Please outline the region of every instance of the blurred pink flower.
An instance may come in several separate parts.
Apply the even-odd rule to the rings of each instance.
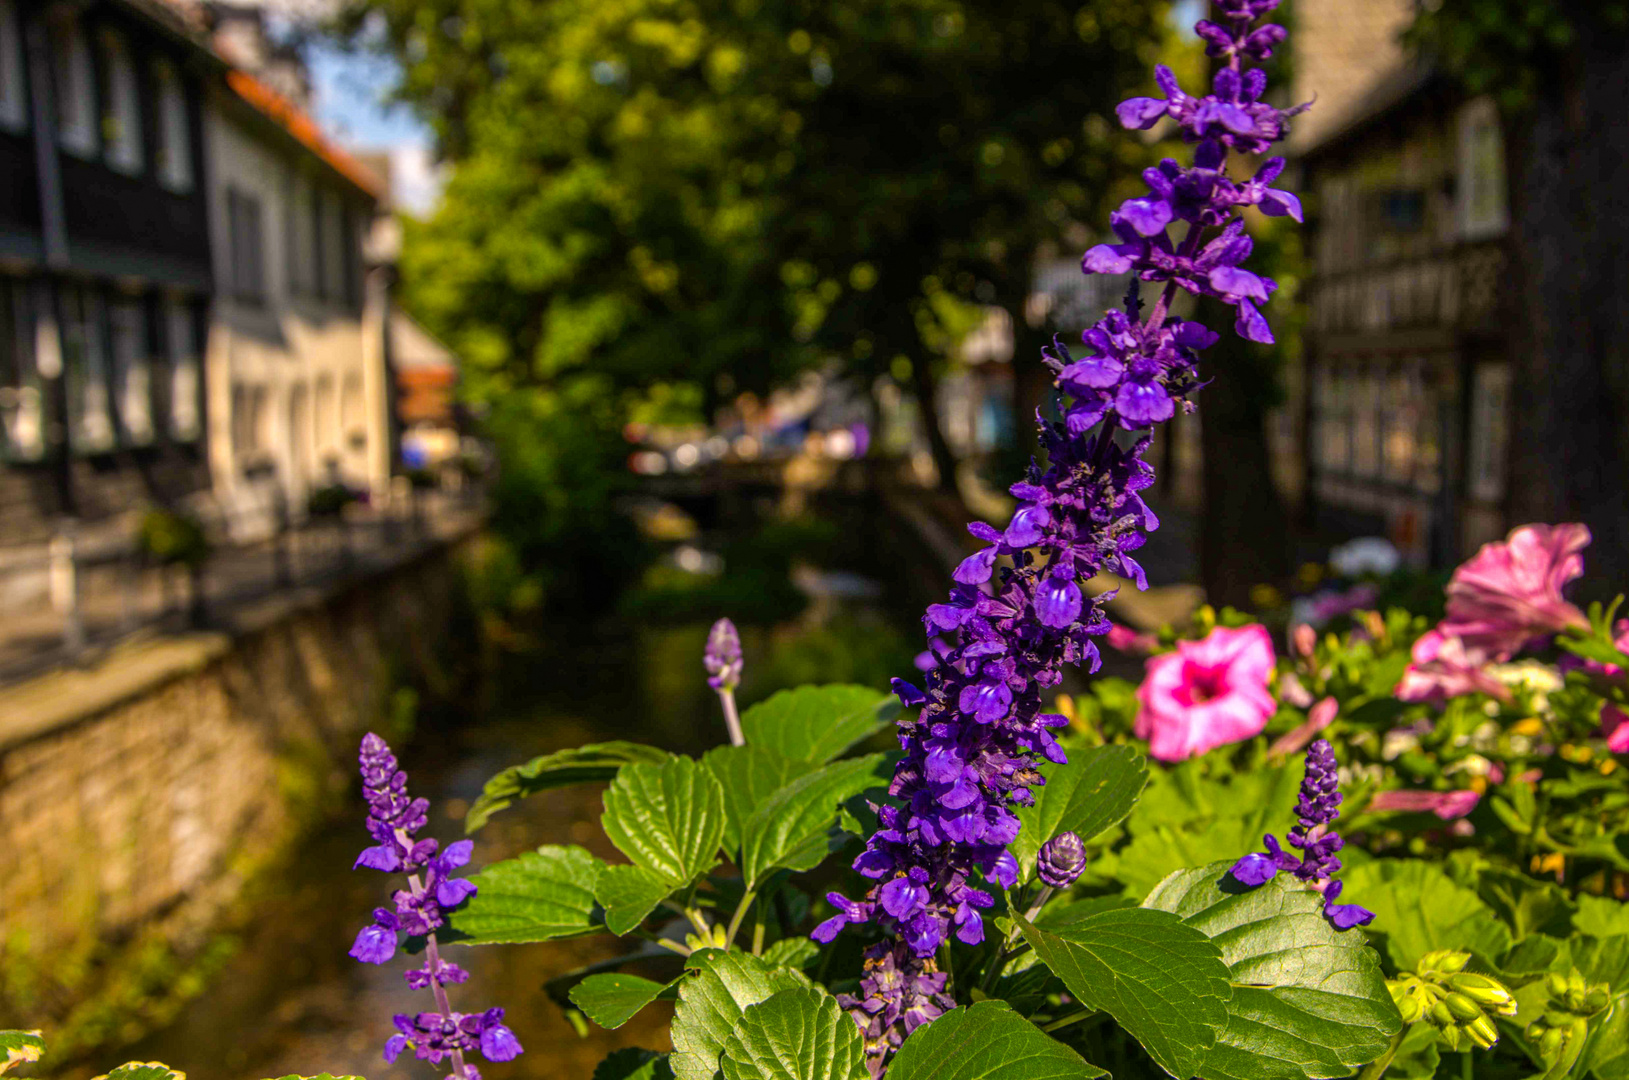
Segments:
[[[1508,701],[1511,693],[1501,681],[1482,669],[1489,659],[1486,655],[1469,651],[1461,639],[1444,635],[1440,628],[1429,631],[1415,642],[1411,651],[1412,660],[1393,692],[1395,697],[1405,702],[1429,702],[1440,704],[1451,697],[1480,692]]]
[[[1371,812],[1430,812],[1445,821],[1463,817],[1476,807],[1481,796],[1472,790],[1439,791],[1407,790],[1391,790],[1377,793],[1371,800],[1366,809]]]
[[[1139,633],[1121,624],[1113,623],[1105,636],[1106,643],[1117,650],[1123,652],[1143,654],[1150,654],[1158,645],[1158,637],[1151,633]]]
[[[1275,660],[1270,636],[1260,624],[1236,629],[1217,627],[1203,640],[1179,642],[1176,651],[1151,658],[1146,662],[1146,677],[1136,693],[1141,706],[1134,726],[1137,737],[1149,740],[1151,756],[1164,761],[1180,761],[1213,748],[1252,737],[1263,729],[1276,708],[1268,683]]]
[[[1338,703],[1334,697],[1325,697],[1312,706],[1305,721],[1276,740],[1269,748],[1269,756],[1288,755],[1303,751],[1317,734],[1332,723],[1338,711]]]
[[[1561,587],[1583,573],[1582,551],[1592,538],[1586,525],[1573,523],[1553,525],[1535,524],[1515,528],[1505,541],[1485,543],[1474,557],[1456,569],[1447,587],[1447,616],[1438,628],[1445,636],[1461,638],[1468,653],[1502,661],[1511,657],[1529,640],[1570,627],[1588,628],[1584,614],[1561,596]]]
[[[1600,716],[1600,727],[1602,735],[1606,738],[1608,749],[1614,753],[1629,753],[1629,715],[1613,703],[1607,702],[1602,705]]]

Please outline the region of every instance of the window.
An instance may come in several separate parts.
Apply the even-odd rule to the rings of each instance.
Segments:
[[[1470,495],[1482,502],[1498,502],[1505,491],[1505,460],[1509,442],[1509,407],[1511,372],[1506,364],[1481,364],[1475,369],[1472,390],[1468,472]]]
[[[1491,99],[1481,98],[1468,104],[1461,112],[1458,125],[1458,213],[1461,235],[1468,240],[1486,239],[1502,235],[1508,227],[1508,216],[1504,150],[1498,113]]]
[[[52,25],[53,69],[59,142],[66,151],[82,157],[93,157],[97,150],[95,82],[90,51],[79,23],[71,17],[60,17]]]
[[[103,119],[103,139],[108,164],[118,171],[132,175],[140,173],[143,166],[142,116],[136,69],[123,38],[113,32],[104,32],[101,41],[106,74],[107,112]]]
[[[178,441],[192,441],[198,438],[202,429],[200,401],[201,386],[195,315],[190,303],[170,297],[165,303],[167,327],[166,343],[169,361],[169,401],[168,426],[171,437]]]
[[[14,5],[8,0],[0,0],[0,126],[13,131],[22,131],[28,124],[27,99],[20,36]]]
[[[72,286],[64,286],[59,293],[67,398],[68,435],[71,448],[79,454],[105,453],[114,447],[115,436],[109,405],[106,353],[102,322],[104,308],[98,293]]]
[[[157,114],[156,126],[159,143],[155,156],[160,183],[173,192],[184,193],[192,190],[193,174],[189,112],[185,88],[174,66],[166,61],[159,61],[153,67]]]
[[[113,387],[113,395],[124,437],[130,445],[143,446],[151,443],[154,435],[152,404],[153,390],[149,354],[146,312],[141,302],[122,300],[111,306],[110,317]]]
[[[44,448],[44,398],[33,350],[34,327],[27,286],[20,281],[0,279],[0,456],[12,460],[35,460],[42,456]]]
[[[265,294],[262,208],[259,199],[234,188],[229,188],[227,195],[228,232],[230,248],[231,291],[237,299],[256,304],[264,302]]]
[[[309,296],[315,293],[315,268],[313,264],[315,212],[313,205],[313,191],[309,183],[301,178],[297,177],[292,180],[289,201],[288,257],[290,290],[294,295]]]

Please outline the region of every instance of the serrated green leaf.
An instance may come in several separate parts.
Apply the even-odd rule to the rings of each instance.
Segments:
[[[1001,1002],[989,1001],[951,1010],[910,1035],[892,1061],[888,1074],[890,1080],[1085,1080],[1109,1075],[1084,1060],[1072,1049],[1049,1036]]]
[[[625,766],[604,793],[601,824],[609,839],[633,862],[666,878],[674,887],[687,884],[715,865],[725,826],[723,789],[709,770],[690,758],[674,757],[659,765],[636,763]]]
[[[733,856],[739,856],[743,826],[753,813],[780,789],[812,771],[814,767],[810,762],[790,758],[768,747],[748,746],[719,746],[705,754],[701,761],[719,782],[724,793],[725,819],[724,845]]]
[[[1574,899],[1577,909],[1572,918],[1572,927],[1576,932],[1596,937],[1607,937],[1629,933],[1629,905],[1610,898],[1581,894]]]
[[[591,1080],[671,1080],[673,1074],[668,1062],[668,1055],[636,1048],[627,1048],[612,1053],[597,1066]]]
[[[819,947],[812,941],[804,936],[784,938],[768,946],[763,952],[762,957],[770,966],[802,969],[819,954]]]
[[[613,1030],[621,1026],[673,985],[660,983],[624,973],[591,975],[577,983],[569,993],[569,1000],[590,1019],[602,1027]]]
[[[1180,916],[1186,925],[1205,934],[1220,948],[1234,985],[1225,1028],[1197,1071],[1208,1080],[1309,1080],[1344,1076],[1380,1055],[1402,1023],[1385,987],[1378,956],[1358,930],[1337,931],[1323,914],[1321,897],[1278,876],[1254,890],[1242,887],[1228,874],[1229,862],[1173,873],[1147,897],[1146,906]]]
[[[832,849],[830,841],[840,802],[871,788],[885,785],[877,772],[885,756],[878,754],[832,763],[802,777],[783,788],[759,807],[744,826],[740,865],[748,888],[757,888],[777,867],[803,871],[818,865]]]
[[[45,1044],[40,1030],[0,1030],[0,1051],[6,1055],[0,1062],[0,1075],[16,1066],[40,1060],[45,1051]]]
[[[556,788],[581,783],[612,781],[623,765],[635,762],[660,763],[671,755],[658,748],[626,741],[612,741],[582,746],[539,756],[523,764],[510,767],[491,777],[465,817],[466,834],[472,834],[484,826],[491,817],[520,799]]]
[[[805,686],[780,692],[748,709],[740,718],[747,745],[768,748],[792,759],[824,765],[887,725],[900,709],[896,698],[866,687],[840,684],[824,686]]]
[[[1015,809],[1023,828],[1009,848],[1019,863],[1023,881],[1032,878],[1039,847],[1056,835],[1072,830],[1087,842],[1126,817],[1131,812],[1148,779],[1147,757],[1132,747],[1113,745],[1072,752],[1069,764],[1061,765],[1045,762],[1039,767],[1047,783],[1035,790],[1035,804]]]
[[[1040,928],[1056,932],[1105,911],[1137,906],[1136,901],[1123,896],[1111,895],[1089,898],[1081,900],[1049,903],[1038,915],[1033,922]]]
[[[605,867],[595,887],[595,898],[603,909],[606,928],[619,937],[626,935],[641,924],[675,888],[665,877],[639,866],[622,864]]]
[[[490,865],[470,878],[478,890],[463,906],[448,915],[452,933],[442,936],[445,941],[467,944],[519,943],[548,941],[595,932],[600,928],[592,919],[596,885],[606,866],[583,848],[550,846]]]
[[[809,980],[798,971],[773,967],[748,954],[707,949],[693,953],[685,964],[697,974],[681,983],[671,1034],[674,1051],[669,1062],[679,1080],[711,1080],[717,1072],[722,1048],[746,1007],[757,1003],[780,991],[809,985]]]
[[[173,1069],[161,1063],[151,1062],[146,1063],[129,1062],[115,1068],[103,1076],[95,1080],[185,1080],[185,1073]]]
[[[1038,956],[1084,1006],[1105,1011],[1144,1046],[1154,1060],[1174,1076],[1191,1077],[1227,1022],[1227,1003],[1231,994],[1228,971],[1217,946],[1203,933],[1185,924],[1174,914],[1141,907],[1101,912],[1056,934],[1039,929],[1019,915],[1014,918]]]
[[[780,991],[764,1001],[747,1007],[724,1043],[719,1066],[725,1080],[869,1080],[864,1057],[864,1044],[858,1026],[846,1015],[832,995],[817,986]]]
[[[1343,875],[1345,882],[1343,896],[1375,912],[1372,935],[1384,939],[1386,952],[1398,970],[1411,970],[1420,955],[1437,948],[1469,950],[1491,961],[1503,955],[1512,944],[1510,931],[1474,891],[1457,884],[1438,867],[1419,860],[1377,859],[1351,867]]]

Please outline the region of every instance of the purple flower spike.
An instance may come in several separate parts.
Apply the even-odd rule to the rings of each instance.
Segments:
[[[730,618],[721,618],[714,624],[709,633],[704,652],[703,663],[708,675],[708,684],[715,690],[732,690],[739,685],[743,666],[743,657],[739,634]]]
[[[477,893],[476,885],[452,874],[470,862],[474,841],[460,840],[442,849],[434,839],[414,837],[427,822],[428,801],[407,796],[407,779],[384,740],[370,732],[361,743],[360,764],[369,815],[366,828],[377,843],[363,852],[356,865],[408,873],[408,887],[393,893],[394,911],[383,907],[374,910],[374,923],[359,933],[349,955],[362,962],[380,964],[394,958],[400,933],[425,937],[425,965],[403,975],[411,989],[433,991],[438,1011],[394,1017],[397,1033],[388,1039],[383,1050],[385,1061],[393,1063],[406,1049],[433,1063],[452,1060],[451,1080],[480,1080],[478,1071],[464,1056],[479,1051],[492,1061],[508,1061],[522,1053],[518,1039],[501,1023],[502,1008],[471,1016],[452,1012],[445,988],[468,980],[468,972],[441,959],[435,931],[445,923],[445,913]]]
[[[1256,888],[1283,870],[1323,893],[1325,914],[1339,930],[1367,924],[1375,916],[1359,906],[1334,904],[1344,885],[1333,877],[1343,866],[1337,854],[1344,842],[1333,828],[1342,798],[1338,788],[1338,767],[1331,744],[1326,739],[1317,739],[1305,751],[1305,772],[1296,809],[1297,821],[1286,838],[1290,846],[1302,852],[1300,858],[1282,849],[1275,835],[1264,836],[1265,853],[1253,853],[1242,857],[1230,871],[1240,883]]]

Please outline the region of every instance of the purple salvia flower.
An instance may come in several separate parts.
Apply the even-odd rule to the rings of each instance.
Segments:
[[[732,745],[739,746],[746,744],[733,694],[740,681],[744,663],[739,634],[731,619],[721,618],[711,627],[703,654],[703,665],[708,674],[708,683],[718,694]]]
[[[1066,888],[1074,883],[1085,869],[1086,863],[1085,845],[1076,833],[1070,831],[1062,833],[1043,844],[1038,854],[1037,863],[1037,874],[1045,885],[1055,889]]]
[[[409,798],[406,789],[407,778],[384,740],[371,732],[361,740],[360,767],[369,814],[367,830],[377,843],[360,854],[355,866],[408,874],[408,887],[393,892],[394,909],[376,908],[373,923],[360,931],[349,955],[364,963],[383,964],[395,956],[399,933],[425,937],[425,966],[404,973],[405,982],[415,990],[431,989],[439,1011],[394,1017],[398,1031],[384,1046],[385,1061],[392,1062],[406,1049],[413,1049],[418,1058],[436,1063],[451,1059],[453,1080],[479,1080],[479,1071],[465,1060],[465,1054],[479,1051],[490,1061],[508,1061],[521,1054],[521,1047],[512,1032],[501,1024],[503,1009],[497,1008],[469,1016],[451,1011],[445,987],[468,980],[468,972],[440,958],[435,930],[445,924],[445,913],[477,893],[477,886],[454,873],[469,862],[474,842],[462,839],[441,850],[436,840],[414,836],[427,822],[428,800]]]
[[[1242,64],[1268,57],[1284,38],[1281,28],[1255,25],[1279,0],[1217,0],[1216,21],[1203,24],[1207,46],[1228,61],[1205,96],[1187,95],[1163,65],[1154,75],[1163,97],[1130,99],[1117,109],[1124,126],[1144,129],[1169,116],[1195,148],[1191,166],[1170,159],[1143,174],[1150,190],[1109,215],[1114,241],[1091,248],[1082,259],[1084,272],[1132,275],[1125,302],[1083,333],[1084,355],[1076,359],[1060,340],[1042,352],[1060,394],[1058,422],[1038,420],[1044,460],[1010,489],[1018,507],[1004,530],[982,522],[969,527],[983,547],[958,565],[948,600],[928,607],[923,620],[931,648],[918,659],[922,685],[894,679],[894,691],[909,711],[898,720],[901,749],[886,804],[875,807],[879,824],[853,865],[872,885],[860,900],[829,894],[836,911],[812,936],[827,943],[850,924],[878,924],[893,938],[869,951],[862,994],[847,1003],[865,1034],[874,1076],[913,1025],[936,1016],[943,981],[931,958],[951,938],[974,945],[984,938],[983,913],[995,903],[988,886],[1012,889],[1019,871],[1007,847],[1019,833],[1018,807],[1033,805],[1041,761],[1067,761],[1053,734],[1067,719],[1043,711],[1042,698],[1061,682],[1065,665],[1099,668],[1096,638],[1111,629],[1102,609],[1109,595],[1087,596],[1082,583],[1105,571],[1148,586],[1135,554],[1159,523],[1140,495],[1154,478],[1144,458],[1155,425],[1193,407],[1187,398],[1200,386],[1197,352],[1218,340],[1215,332],[1170,314],[1176,290],[1219,298],[1236,308],[1235,330],[1250,340],[1271,342],[1271,331],[1259,310],[1277,284],[1243,266],[1253,251],[1240,214],[1245,206],[1298,220],[1300,207],[1293,195],[1270,187],[1283,167],[1276,159],[1242,182],[1228,176],[1229,153],[1260,153],[1285,134],[1292,114],[1264,102],[1265,77]],[[1059,837],[1041,861],[1043,880],[1072,881],[1085,860],[1077,839]],[[1145,282],[1161,285],[1159,297],[1145,313],[1139,291]],[[1143,433],[1122,444],[1120,431]],[[1302,835],[1316,848],[1323,837]]]
[[[1302,853],[1299,857],[1282,849],[1276,837],[1268,833],[1263,839],[1267,852],[1245,855],[1232,868],[1233,877],[1247,886],[1258,887],[1283,870],[1319,890],[1323,894],[1325,914],[1339,930],[1370,923],[1375,915],[1357,904],[1336,904],[1344,883],[1332,879],[1343,865],[1337,854],[1344,842],[1333,827],[1342,798],[1338,788],[1338,768],[1331,744],[1325,739],[1317,739],[1305,751],[1305,772],[1296,809],[1297,823],[1286,836],[1289,844]]]

